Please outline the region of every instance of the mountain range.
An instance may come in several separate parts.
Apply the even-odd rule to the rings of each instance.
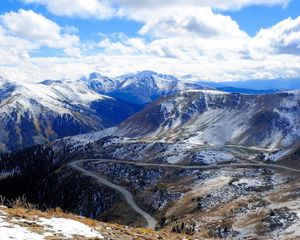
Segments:
[[[291,141],[297,136],[285,136],[284,131],[288,131],[291,122],[282,116],[283,112],[275,112],[271,109],[280,108],[280,101],[285,98],[286,94],[277,94],[273,103],[267,94],[281,92],[277,89],[263,89],[259,90],[233,87],[221,87],[221,83],[217,84],[207,83],[194,80],[190,82],[188,77],[180,78],[171,75],[161,74],[151,71],[143,71],[133,74],[128,74],[113,78],[107,77],[95,72],[86,77],[76,80],[46,80],[36,83],[26,83],[0,78],[0,111],[1,115],[0,132],[0,151],[11,151],[49,142],[59,138],[96,131],[115,126],[141,110],[141,112],[128,120],[120,126],[123,130],[129,126],[124,125],[136,125],[137,129],[141,128],[141,133],[149,135],[153,130],[152,135],[160,131],[159,136],[166,135],[173,139],[171,132],[183,127],[179,132],[185,132],[181,138],[197,139],[202,143],[212,139],[220,139],[213,144],[236,143],[273,147],[282,145],[286,142]],[[259,133],[259,127],[255,126],[255,118],[262,118],[266,121],[273,121],[281,130],[268,129],[264,132],[265,136],[251,135],[250,129]],[[223,124],[221,119],[228,117],[228,111],[232,114],[230,126],[235,127],[230,136],[217,128]],[[266,142],[270,135],[280,137],[277,143],[271,142]],[[214,121],[215,125],[209,125],[210,130],[204,129],[209,121]],[[203,129],[192,127],[192,120]],[[189,134],[188,126],[198,133]],[[257,106],[261,100],[265,104],[265,109],[261,106]],[[297,108],[297,99],[293,99],[293,106]],[[135,121],[140,121],[143,125],[138,127]],[[137,131],[129,127],[129,131],[133,134]],[[242,122],[241,116],[250,121]],[[187,92],[179,97],[176,93]],[[158,102],[151,103],[162,97]],[[247,106],[252,105],[251,111]],[[257,112],[254,116],[254,108]],[[297,128],[297,124],[293,127]]]
[[[10,81],[1,77],[0,82],[1,95],[0,96],[0,150],[5,151],[11,151],[39,144],[43,144],[61,137],[94,131],[98,131],[116,124],[125,119],[140,109],[137,105],[99,94],[89,89],[84,83],[63,81],[46,81],[39,83],[23,83]]]
[[[241,145],[249,147],[257,147],[275,149],[280,149],[294,144],[300,139],[300,123],[299,119],[300,111],[300,91],[259,95],[253,95],[206,90],[190,90],[173,95],[164,97],[150,104],[145,108],[120,124],[117,128],[116,133],[123,136],[134,138],[171,141],[174,142],[185,142],[193,144],[217,146],[220,145]]]
[[[265,89],[257,90],[234,87],[213,87],[199,82],[148,71],[114,78],[109,78],[97,73],[91,73],[88,77],[74,80],[47,80],[37,83],[24,83],[1,78],[0,93],[0,140],[2,150],[6,152],[0,156],[0,197],[0,202],[9,206],[19,196],[42,209],[61,208],[65,211],[103,221],[162,230],[168,233],[185,234],[194,239],[253,239],[260,235],[267,239],[299,236],[299,186],[300,90],[286,91],[282,89]],[[141,234],[141,240],[147,235]]]
[[[91,73],[88,78],[82,78],[81,80],[87,84],[89,88],[101,94],[104,94],[115,98],[120,99],[140,105],[144,105],[153,101],[160,97],[172,94],[181,91],[192,89],[215,89],[198,83],[191,83],[182,79],[177,78],[171,75],[160,74],[152,71],[143,71],[135,74],[128,74],[124,75],[114,78],[109,78],[98,73]]]
[[[91,73],[88,78],[83,78],[76,80],[46,80],[36,83],[26,83],[0,78],[0,111],[1,115],[0,132],[0,151],[12,151],[32,146],[49,142],[59,138],[90,132],[97,131],[116,125],[143,108],[147,104],[160,97],[188,89],[205,89],[210,88],[199,84],[191,84],[180,80],[173,76],[160,74],[150,71],[146,71],[135,74],[130,74],[114,78],[109,78],[98,73]]]

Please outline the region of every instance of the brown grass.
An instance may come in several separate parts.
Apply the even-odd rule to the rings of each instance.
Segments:
[[[177,240],[181,240],[184,238],[183,235],[173,234],[169,232],[165,231],[156,232],[150,229],[129,227],[124,226],[116,224],[99,222],[95,220],[83,217],[78,216],[70,213],[63,212],[60,208],[50,209],[48,211],[44,212],[34,209],[26,209],[22,207],[11,207],[9,208],[2,206],[0,210],[5,212],[8,219],[14,218],[27,220],[33,222],[39,218],[47,218],[58,217],[62,218],[71,219],[82,223],[94,229],[99,231],[106,238],[121,240],[156,240],[160,239]],[[18,224],[24,227],[33,232],[39,233],[43,233],[44,230],[43,227],[35,223],[25,222],[20,221]],[[58,236],[53,237],[48,237],[47,240],[53,240],[62,239]],[[80,236],[73,238],[76,239],[85,239]]]

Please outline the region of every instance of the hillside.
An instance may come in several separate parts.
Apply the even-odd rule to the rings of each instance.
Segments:
[[[223,145],[241,145],[249,147],[257,147],[275,149],[292,145],[299,140],[300,134],[300,124],[299,120],[300,108],[300,92],[293,92],[279,93],[260,95],[251,95],[202,90],[192,90],[162,98],[148,106],[119,125],[115,131],[117,135],[136,139],[159,140],[171,142],[179,142],[202,145],[218,146]]]
[[[132,240],[130,239],[143,240],[149,240],[164,239],[177,240],[184,239],[184,236],[172,234],[165,231],[156,232],[149,229],[137,228],[101,222],[71,214],[65,213],[58,209],[50,210],[46,212],[42,212],[37,210],[18,207],[8,208],[4,206],[0,206],[0,239],[7,239],[26,240],[30,239],[34,240],[51,239],[55,240],[64,239],[93,239]]]
[[[56,81],[48,80],[41,83],[22,83],[0,78],[0,87],[1,91],[0,102],[0,151],[8,151],[15,150],[39,144],[43,144],[56,139],[64,137],[88,132],[97,131],[116,125],[140,109],[138,106],[106,96],[97,93],[89,89],[83,84],[65,81]],[[119,117],[115,117],[117,111]]]

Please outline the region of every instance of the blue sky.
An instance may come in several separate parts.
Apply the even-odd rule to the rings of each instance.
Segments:
[[[261,28],[267,28],[289,17],[295,18],[300,15],[300,5],[299,1],[295,0],[289,3],[286,7],[278,6],[279,5],[270,7],[266,6],[252,6],[244,8],[239,11],[230,11],[224,13],[229,15],[236,21],[237,21],[241,28],[253,37]]]
[[[298,0],[226,0],[222,1],[186,0],[147,0],[143,1],[121,0],[2,0],[0,7],[0,55],[0,74],[12,78],[39,80],[45,78],[75,78],[86,74],[90,71],[98,71],[113,76],[124,73],[148,69],[178,75],[191,74],[200,80],[219,81],[278,78],[294,78],[300,76],[299,56],[300,50],[300,5]]]
[[[97,40],[99,37],[98,32],[107,34],[117,32],[122,32],[129,36],[137,36],[139,30],[143,24],[136,21],[125,19],[112,19],[106,20],[90,19],[85,19],[73,17],[70,18],[66,17],[56,16],[52,14],[43,6],[36,4],[26,4],[19,0],[2,0],[0,7],[0,15],[10,11],[17,11],[20,9],[33,10],[42,14],[48,18],[56,22],[60,25],[65,25],[74,26],[79,29],[79,35],[82,40]],[[289,2],[287,6],[278,5],[272,6],[250,6],[237,10],[217,10],[215,11],[230,16],[238,23],[240,27],[250,35],[253,36],[262,28],[267,28],[289,17],[295,18],[300,15],[300,3],[294,0]]]
[[[10,11],[18,11],[19,9],[32,10],[39,13],[61,25],[66,25],[73,26],[79,29],[79,34],[81,39],[85,40],[89,40],[93,39],[95,40],[99,37],[97,33],[100,32],[107,34],[117,32],[122,32],[129,36],[133,36],[137,34],[138,30],[142,27],[141,23],[135,21],[124,19],[120,19],[116,18],[107,20],[101,20],[92,18],[88,18],[84,19],[75,17],[67,17],[57,16],[50,13],[47,9],[40,5],[32,4],[25,4],[18,0],[2,0],[3,2],[0,6],[0,13],[3,14]]]

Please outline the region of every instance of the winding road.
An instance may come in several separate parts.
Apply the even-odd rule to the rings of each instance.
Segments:
[[[262,167],[270,168],[279,169],[296,173],[300,173],[300,169],[296,169],[289,167],[281,165],[273,164],[267,164],[262,162],[260,163],[237,163],[229,164],[207,165],[182,165],[174,164],[154,163],[150,163],[131,161],[122,160],[108,159],[82,159],[84,160],[79,160],[75,162],[86,162],[91,161],[94,163],[106,162],[123,163],[138,166],[162,167],[169,168],[191,169],[218,169],[228,167],[238,168],[253,167],[259,168]]]
[[[68,165],[80,172],[84,175],[91,177],[95,179],[99,182],[121,193],[125,197],[126,201],[131,207],[133,210],[139,214],[146,220],[148,228],[154,229],[157,223],[156,219],[140,208],[135,202],[133,198],[132,194],[123,187],[115,184],[103,178],[94,172],[83,168],[82,165],[85,162],[90,162],[97,163],[106,162],[123,163],[137,166],[152,167],[178,168],[183,169],[218,169],[228,167],[242,168],[249,167],[253,167],[257,168],[262,167],[288,171],[295,173],[300,174],[300,170],[280,165],[273,164],[259,163],[250,163],[228,164],[210,165],[204,166],[188,165],[166,164],[149,163],[128,161],[123,160],[103,159],[83,159],[81,160],[77,160],[69,163]]]
[[[141,209],[135,202],[131,193],[121,186],[115,184],[101,177],[95,173],[91,171],[87,170],[80,166],[85,160],[78,160],[80,161],[75,161],[70,163],[69,165],[73,168],[79,171],[84,175],[91,177],[95,179],[102,184],[103,184],[119,192],[125,197],[126,201],[131,207],[133,210],[139,214],[146,220],[148,228],[155,229],[156,224],[157,226],[157,221],[150,215],[146,212]]]

